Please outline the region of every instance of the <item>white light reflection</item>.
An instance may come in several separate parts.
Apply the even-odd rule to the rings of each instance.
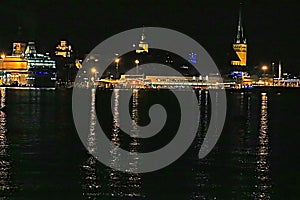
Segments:
[[[257,156],[258,157],[256,170],[257,172],[257,177],[258,183],[256,186],[258,190],[258,192],[254,194],[255,199],[260,199],[262,200],[271,199],[270,195],[271,183],[269,172],[270,171],[269,156],[269,147],[268,126],[268,98],[266,93],[261,93],[262,97],[261,102],[261,117],[260,121],[259,140]]]
[[[4,111],[0,111],[0,194],[4,194],[9,194],[12,189],[10,177],[11,164],[9,159],[8,148],[8,144],[6,135],[7,131],[6,124],[6,114]],[[5,108],[6,89],[5,88],[1,88],[1,108]],[[1,198],[2,195],[0,195],[0,200]]]
[[[112,140],[112,144],[110,152],[111,156],[110,166],[113,168],[109,170],[109,188],[110,190],[109,195],[116,197],[122,197],[124,196],[122,188],[122,184],[121,180],[122,176],[121,173],[113,169],[114,168],[119,168],[119,164],[120,152],[119,153],[118,148],[120,145],[120,138],[119,134],[120,130],[119,128],[120,124],[119,111],[119,100],[120,96],[119,91],[120,90],[117,89],[113,90],[114,94],[114,99],[113,104],[114,102],[113,109],[113,121]]]
[[[239,112],[238,120],[234,122],[238,128],[235,133],[236,137],[235,136],[234,146],[232,159],[234,164],[234,175],[232,175],[233,184],[231,193],[233,196],[232,198],[242,199],[246,199],[252,196],[253,190],[253,184],[251,184],[252,178],[249,172],[249,168],[251,173],[252,173],[251,167],[255,169],[256,165],[256,146],[253,147],[252,142],[255,138],[251,132],[251,106],[253,105],[253,101],[251,99],[251,93],[245,92],[240,93]]]
[[[113,95],[114,99],[112,108],[113,116],[111,135],[112,146],[110,150],[111,158],[110,165],[112,168],[105,169],[102,171],[97,171],[100,169],[97,165],[97,160],[92,156],[90,156],[83,166],[83,169],[85,176],[84,184],[82,184],[83,190],[83,195],[89,199],[96,199],[99,197],[112,197],[116,198],[137,197],[142,197],[140,191],[141,183],[141,179],[139,175],[134,173],[137,169],[138,165],[137,148],[140,144],[137,138],[132,138],[131,143],[129,143],[130,152],[133,157],[134,162],[129,164],[133,167],[126,173],[114,170],[113,168],[117,168],[120,164],[120,153],[117,147],[120,147],[121,143],[120,130],[119,106],[120,96],[120,90],[115,89]],[[96,89],[92,89],[91,99],[90,122],[90,128],[88,136],[88,149],[89,153],[97,151],[97,145],[95,125],[96,125],[97,116],[95,108],[96,98]],[[134,90],[133,97],[133,120],[137,120],[138,116],[137,106],[138,104],[138,92]],[[138,136],[137,126],[133,126],[137,123],[133,123],[132,131]],[[97,174],[101,172],[101,176]],[[103,178],[103,181],[98,179]]]
[[[141,178],[136,172],[139,162],[138,152],[138,148],[140,145],[140,143],[137,137],[139,136],[139,131],[137,125],[138,120],[139,116],[138,106],[139,104],[139,94],[138,90],[134,89],[133,91],[132,104],[132,136],[130,144],[130,155],[134,158],[129,160],[133,160],[130,164],[131,168],[128,172],[129,177],[128,178],[128,183],[127,185],[130,189],[128,196],[133,197],[137,197],[142,196],[140,192],[141,184]]]
[[[88,150],[91,154],[96,151],[96,136],[95,127],[97,118],[96,114],[95,105],[96,93],[96,89],[92,89],[92,93],[91,108],[90,115],[91,113],[90,124],[90,131],[88,137]]]
[[[83,195],[89,198],[94,198],[100,195],[98,191],[101,187],[97,178],[96,170],[96,166],[97,160],[91,155],[83,166],[83,170],[85,175],[85,178],[83,186]],[[97,118],[96,114],[95,105],[96,93],[96,89],[92,89],[91,100],[91,106],[90,115],[91,113],[90,122],[90,130],[88,136],[88,151],[91,152],[95,152],[96,150],[96,135],[95,126]]]
[[[210,182],[210,176],[206,169],[213,163],[212,156],[199,160],[197,157],[198,164],[194,167],[192,168],[192,172],[194,177],[195,185],[195,190],[192,194],[190,198],[191,199],[213,199],[213,194],[210,194],[206,192],[209,191],[209,187],[211,187]],[[209,105],[208,103],[209,99],[209,95],[208,91],[200,90],[199,93],[199,101],[198,103],[200,111],[199,126],[199,130],[197,134],[196,140],[197,142],[195,146],[196,150],[197,154],[198,153],[202,144],[202,143],[207,131],[209,119]]]
[[[138,115],[138,99],[139,97],[138,90],[133,90],[132,105],[132,135],[134,136],[129,144],[129,150],[132,157],[133,162],[130,163],[131,169],[126,173],[114,170],[113,168],[119,168],[120,153],[117,148],[121,145],[120,136],[120,127],[119,108],[120,94],[120,90],[116,89],[112,92],[114,92],[114,96],[113,114],[114,118],[113,119],[112,142],[111,151],[110,150],[112,160],[111,160],[110,164],[112,168],[109,171],[109,185],[110,189],[109,194],[114,197],[119,197],[123,198],[130,197],[142,197],[140,192],[141,188],[141,178],[136,172],[138,165],[139,158],[137,152],[140,143],[138,139],[139,131],[137,127]]]

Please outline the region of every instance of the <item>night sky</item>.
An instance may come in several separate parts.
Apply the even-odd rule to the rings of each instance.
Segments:
[[[144,26],[153,26],[169,28],[185,33],[199,42],[210,54],[219,67],[225,67],[229,65],[231,51],[231,45],[236,34],[236,30],[239,5],[239,1],[228,0],[224,1],[212,0],[208,1],[192,0],[194,1],[156,0],[141,1],[133,0],[114,0],[106,1],[100,0],[96,1],[92,0],[73,1],[59,0],[48,1],[38,0],[9,0],[0,2],[0,17],[1,21],[0,36],[0,50],[10,54],[12,42],[20,37],[20,32],[23,40],[36,40],[38,50],[42,52],[53,52],[60,39],[67,39],[79,53],[88,53],[99,43],[105,39],[119,32]],[[269,1],[244,1],[243,10],[243,21],[245,34],[248,42],[248,63],[250,67],[263,65],[281,60],[285,71],[288,70],[294,73],[300,74],[300,59],[299,46],[300,30],[299,26],[300,14],[300,2],[284,0],[280,3]]]

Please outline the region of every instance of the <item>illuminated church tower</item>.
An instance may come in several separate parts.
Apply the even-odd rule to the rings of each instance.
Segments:
[[[143,29],[140,42],[139,43],[138,50],[137,48],[136,53],[148,53],[148,47],[149,49],[148,44],[146,41],[146,37],[144,31],[145,33],[144,29],[143,27]]]
[[[233,47],[234,50],[239,59],[240,60],[237,60],[231,61],[231,65],[241,67],[245,67],[247,64],[247,44],[246,39],[244,35],[244,32],[242,24],[242,15],[241,8],[240,8],[238,21],[237,34],[234,42]]]

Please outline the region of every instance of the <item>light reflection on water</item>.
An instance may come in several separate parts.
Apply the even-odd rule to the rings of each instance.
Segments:
[[[137,149],[140,144],[137,138],[133,137],[129,145],[131,156],[133,156],[133,162],[130,163],[131,169],[126,173],[115,170],[112,168],[118,168],[120,159],[120,153],[118,149],[120,145],[120,134],[119,101],[120,95],[118,89],[114,90],[113,111],[113,120],[111,144],[110,155],[111,153],[110,168],[106,168],[107,175],[101,177],[104,180],[99,180],[101,175],[99,172],[96,159],[91,155],[83,166],[83,169],[86,176],[85,181],[82,187],[84,192],[83,195],[89,198],[97,199],[97,197],[106,196],[119,198],[132,197],[143,197],[141,193],[141,177],[134,172],[137,170],[139,158],[138,159]],[[94,88],[91,93],[92,97],[91,106],[90,131],[88,137],[88,150],[91,152],[95,152],[97,143],[95,126],[97,118],[95,107],[96,97],[96,91]],[[135,123],[138,119],[138,90],[133,90],[132,107],[132,135],[138,137],[138,130]]]
[[[99,183],[100,181],[97,177],[97,172],[96,168],[97,160],[91,154],[85,163],[84,163],[82,167],[84,172],[85,177],[83,178],[85,179],[82,185],[83,193],[83,195],[87,197],[88,198],[94,198],[101,195],[98,191],[101,187]],[[87,144],[89,153],[90,152],[95,152],[97,147],[96,140],[96,132],[95,127],[97,118],[96,114],[95,105],[95,98],[96,92],[94,88],[91,93],[92,96],[91,101],[91,106],[90,115],[91,113],[90,120],[90,129],[88,136],[88,140]]]
[[[269,138],[268,133],[269,135],[268,128],[268,97],[266,93],[261,93],[261,112],[259,136],[257,155],[256,178],[257,176],[258,183],[256,186],[258,190],[254,195],[256,200],[257,199],[263,200],[267,199],[271,199],[270,195],[271,183],[270,174],[269,153]]]
[[[11,178],[11,169],[10,156],[8,152],[8,143],[6,135],[7,134],[6,121],[6,114],[5,112],[1,110],[0,113],[0,199],[8,199],[8,194],[10,193],[12,189]],[[1,88],[1,99],[0,106],[1,108],[5,108],[6,104],[5,103],[6,90],[3,88]]]
[[[209,101],[209,93],[203,91],[199,93],[199,102],[201,113],[199,132],[192,148],[194,153],[187,152],[180,161],[160,172],[154,172],[156,178],[169,173],[168,180],[152,180],[152,175],[137,174],[133,173],[138,168],[139,160],[137,152],[142,145],[141,140],[133,138],[128,142],[131,154],[136,158],[131,164],[131,170],[127,173],[120,172],[104,166],[100,163],[83,148],[70,142],[72,150],[82,148],[84,155],[71,157],[65,147],[70,138],[77,137],[76,133],[69,131],[69,127],[63,126],[53,129],[55,122],[71,124],[71,118],[59,108],[57,113],[53,111],[54,93],[46,93],[42,91],[22,92],[8,91],[1,89],[1,107],[10,103],[8,107],[9,112],[0,112],[0,199],[9,199],[12,194],[13,198],[16,191],[21,191],[21,196],[25,195],[25,199],[32,199],[28,195],[34,196],[34,191],[47,191],[41,195],[56,193],[58,197],[65,194],[61,193],[70,190],[73,194],[78,187],[83,199],[169,199],[170,194],[186,192],[186,199],[271,199],[274,190],[271,175],[272,170],[270,138],[274,141],[270,129],[271,109],[274,95],[257,93],[253,94],[237,92],[229,95],[229,114],[238,117],[230,119],[229,123],[233,125],[233,129],[227,129],[221,134],[223,138],[206,158],[200,160],[196,157],[209,123],[210,106]],[[112,144],[110,165],[118,168],[120,155],[116,147],[122,145],[123,133],[120,129],[119,106],[120,95],[121,91],[114,89],[112,124],[110,133]],[[92,90],[91,95],[90,125],[88,135],[88,151],[96,151],[97,138],[95,127],[96,114],[95,105],[96,91]],[[141,118],[140,110],[143,104],[141,94],[137,91],[133,91],[132,106],[132,135],[139,135],[135,122]],[[167,191],[158,191],[162,194],[151,194],[153,186],[159,187],[166,185]],[[58,154],[63,154],[61,162],[57,163]],[[81,181],[71,178],[81,172],[78,176]],[[6,99],[4,93],[10,94],[12,98]],[[180,174],[193,173],[190,177]],[[186,179],[178,180],[177,175]],[[45,199],[44,195],[39,199]],[[74,170],[70,171],[73,165]],[[71,187],[66,187],[69,183]]]
[[[237,127],[236,132],[233,133],[234,135],[236,145],[234,147],[232,153],[233,153],[232,160],[231,168],[235,169],[235,173],[232,179],[234,180],[235,184],[233,184],[231,194],[237,198],[246,198],[252,195],[252,191],[254,190],[253,177],[251,176],[252,172],[250,170],[254,167],[255,163],[255,146],[252,141],[255,140],[255,133],[251,132],[251,125],[252,121],[251,108],[254,103],[251,98],[251,94],[241,92],[236,100],[239,100],[238,113],[239,113],[238,118],[235,122]]]
[[[198,163],[193,169],[193,174],[195,182],[195,191],[190,199],[271,199],[271,188],[272,182],[270,175],[269,151],[270,147],[268,132],[268,99],[267,94],[262,93],[261,99],[253,100],[251,93],[244,93],[242,92],[233,94],[234,99],[229,100],[237,102],[227,111],[235,113],[235,117],[230,121],[234,125],[222,134],[227,134],[226,138],[221,145],[217,145],[213,150],[208,157],[198,161]],[[199,105],[202,105],[200,124],[200,129],[205,132],[205,128],[208,124],[209,120],[207,113],[208,107],[206,93],[199,93]],[[258,106],[260,110],[260,115],[258,116],[253,112]],[[198,133],[198,140],[201,141],[201,133]],[[197,148],[200,143],[195,145]],[[224,175],[221,171],[226,172]],[[219,168],[215,166],[220,166]]]
[[[198,165],[196,165],[193,169],[192,167],[193,176],[195,184],[195,191],[190,198],[191,199],[207,199],[211,198],[210,194],[207,194],[206,189],[207,191],[207,187],[209,184],[209,180],[210,176],[206,170],[209,166],[213,160],[209,160],[206,158],[203,159],[198,161]],[[200,150],[201,145],[205,135],[204,133],[207,131],[208,127],[209,115],[208,116],[209,108],[208,102],[209,100],[209,93],[206,91],[199,91],[198,98],[198,104],[200,108],[200,114],[201,112],[200,119],[199,124],[200,124],[198,133],[197,133],[195,145],[196,153]]]
[[[140,191],[141,189],[141,179],[139,175],[134,173],[137,169],[138,163],[137,147],[138,148],[140,144],[137,138],[132,138],[132,140],[129,144],[130,152],[134,159],[132,163],[130,163],[131,169],[126,173],[114,170],[114,168],[108,169],[109,175],[109,194],[110,196],[122,198],[127,197],[141,197]],[[112,145],[110,151],[112,159],[110,163],[111,167],[118,168],[120,159],[120,152],[117,150],[120,145],[120,127],[119,108],[120,90],[114,90],[114,98],[113,113],[114,111],[112,138]],[[133,89],[132,108],[132,135],[138,137],[138,132],[135,121],[139,120],[138,119],[138,91]]]

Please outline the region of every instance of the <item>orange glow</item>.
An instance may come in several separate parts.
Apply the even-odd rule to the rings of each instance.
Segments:
[[[17,57],[5,57],[5,60],[3,60],[1,66],[1,70],[7,70],[5,71],[16,70],[28,70],[28,65],[27,61],[21,58]],[[2,55],[1,56],[2,58]]]
[[[97,69],[96,71],[96,68],[92,68],[91,71],[92,73],[96,73]]]
[[[75,64],[78,69],[82,68],[82,65],[78,59],[77,61],[76,59]]]
[[[263,67],[262,65],[262,70],[265,71],[268,69],[268,66],[264,65]]]
[[[239,59],[238,61],[231,61],[232,66],[233,65],[246,66],[247,60],[247,44],[233,44],[233,48]]]

